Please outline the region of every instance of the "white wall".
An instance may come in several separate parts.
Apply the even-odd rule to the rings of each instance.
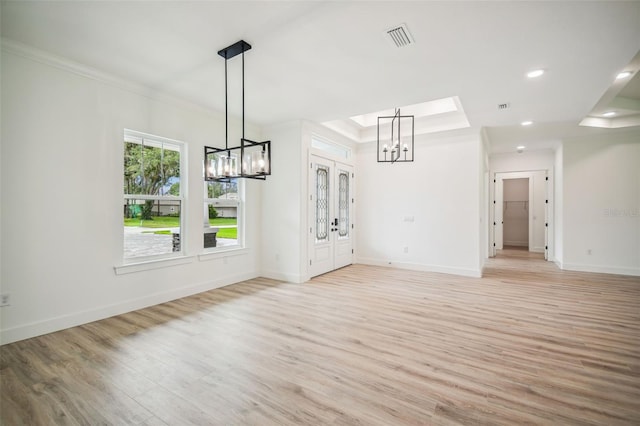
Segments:
[[[359,145],[357,151],[357,211],[356,215],[357,241],[356,259],[360,263],[393,266],[403,268],[435,271],[473,276],[481,276],[480,224],[481,210],[480,204],[482,183],[481,162],[481,140],[477,128],[443,134],[416,136],[415,162],[409,163],[377,163],[375,142]]]
[[[528,151],[526,150],[521,153],[495,153],[490,155],[490,168],[493,173],[500,172],[530,171],[537,170],[553,170],[555,154],[553,150],[536,150]]]
[[[480,268],[483,268],[490,254],[489,247],[489,242],[490,238],[489,234],[490,206],[489,200],[490,198],[490,184],[492,181],[490,174],[489,148],[490,144],[486,129],[482,128],[480,134],[481,139],[480,150],[480,170],[481,174],[479,191],[480,195],[479,202],[479,207],[481,214],[479,224],[481,229],[479,243]]]
[[[563,258],[563,241],[564,237],[563,216],[563,207],[564,203],[563,194],[564,181],[563,177],[564,173],[563,164],[563,153],[564,149],[562,145],[556,150],[554,161],[554,178],[555,176],[553,191],[554,206],[553,215],[554,233],[548,235],[553,235],[553,247],[554,257],[550,260],[554,260],[559,267],[562,268]]]
[[[306,225],[303,208],[303,193],[306,189],[306,181],[303,156],[302,129],[302,121],[294,121],[265,128],[265,138],[272,141],[272,149],[274,156],[272,160],[272,174],[264,184],[263,193],[261,241],[263,254],[262,261],[262,276],[298,283],[305,281],[301,265],[306,257],[306,234],[302,233],[302,227]]]
[[[72,326],[254,277],[259,274],[259,231],[261,182],[248,182],[246,193],[247,249],[232,256],[200,256],[203,247],[202,154],[204,144],[218,144],[225,137],[223,116],[146,92],[143,88],[94,75],[86,69],[33,51],[22,51],[2,46],[2,88],[2,292],[11,294],[11,306],[1,308],[1,341],[5,343]],[[123,128],[140,131],[187,142],[188,175],[183,175],[187,188],[185,239],[187,257],[163,268],[119,275],[114,273],[114,266],[122,264],[123,227],[122,222]],[[259,138],[255,128],[249,127],[247,136]],[[276,149],[274,155],[277,162],[279,153]]]
[[[564,180],[563,185],[563,233],[564,237],[563,256],[563,268],[573,270],[640,275],[640,131],[636,128],[594,135],[565,141],[563,149]]]

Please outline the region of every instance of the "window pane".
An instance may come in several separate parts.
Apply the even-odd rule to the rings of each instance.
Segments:
[[[205,210],[205,215],[208,219],[205,224],[204,235],[204,248],[223,247],[234,246],[239,244],[238,226],[239,206],[238,180],[234,179],[230,182],[207,182],[206,188],[207,192],[207,198],[204,204]]]
[[[318,149],[339,157],[347,159],[350,157],[351,150],[347,147],[327,141],[312,137],[312,148]]]
[[[231,182],[207,182],[207,198],[213,199],[217,199],[238,200],[238,180],[233,178]]]
[[[142,168],[143,146],[140,144],[125,142],[124,147],[124,194],[141,194],[142,192],[144,178],[142,172]]]
[[[142,138],[141,143],[131,142],[125,142],[124,163],[124,194],[163,195],[180,195],[180,156],[179,147],[173,145]]]
[[[124,215],[124,258],[164,255],[181,251],[180,236],[180,222],[181,202],[177,200],[131,200],[126,200],[123,207]]]

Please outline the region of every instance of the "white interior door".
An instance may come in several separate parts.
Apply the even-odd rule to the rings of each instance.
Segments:
[[[549,260],[549,227],[550,223],[549,216],[549,193],[548,176],[545,170],[545,182],[544,186],[545,190],[544,218],[544,227],[545,225],[544,232],[544,256],[545,260]]]
[[[499,250],[503,249],[503,182],[502,177],[496,176],[495,180],[494,201],[494,257],[495,255],[495,250]]]
[[[309,229],[310,253],[310,277],[316,276],[350,264],[353,260],[353,187],[353,167],[312,155],[309,180],[310,186],[310,225]]]

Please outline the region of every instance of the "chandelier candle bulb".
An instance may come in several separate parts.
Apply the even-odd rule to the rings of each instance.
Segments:
[[[254,151],[251,156],[251,164],[252,168],[251,173],[256,174],[261,174],[265,172],[267,162],[265,156],[265,152],[259,151]]]
[[[223,166],[224,176],[229,176],[231,175],[230,166],[230,160],[228,157],[224,157],[223,162]]]
[[[211,178],[215,177],[215,161],[212,159],[208,159],[210,160],[206,160],[205,177],[207,178]]]

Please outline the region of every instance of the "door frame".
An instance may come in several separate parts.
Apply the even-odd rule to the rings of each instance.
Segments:
[[[498,246],[496,242],[496,226],[503,226],[495,219],[500,219],[501,214],[496,217],[496,201],[502,199],[502,194],[496,194],[496,189],[498,186],[498,179],[502,179],[529,178],[529,252],[532,248],[533,222],[533,215],[534,209],[530,201],[534,198],[533,180],[535,173],[541,172],[545,172],[545,206],[543,219],[545,224],[544,233],[544,252],[545,260],[553,260],[553,254],[554,231],[553,220],[553,180],[551,171],[548,169],[537,169],[535,170],[515,171],[497,172],[492,170],[489,186],[490,193],[489,202],[489,209],[490,217],[488,222],[489,230],[489,246],[488,251],[491,257],[495,257]]]
[[[307,280],[313,277],[311,274],[311,262],[314,256],[315,236],[313,232],[315,216],[315,210],[312,206],[314,202],[313,197],[313,181],[311,177],[313,169],[313,158],[317,157],[325,161],[334,163],[334,174],[340,165],[350,168],[352,174],[349,185],[349,190],[351,199],[350,208],[350,236],[352,248],[351,264],[354,263],[356,242],[356,228],[354,224],[356,213],[356,203],[355,166],[349,157],[348,159],[332,155],[325,151],[312,148],[308,151],[307,172],[307,192],[306,197],[307,203],[307,222],[306,226],[307,244],[306,275]]]

